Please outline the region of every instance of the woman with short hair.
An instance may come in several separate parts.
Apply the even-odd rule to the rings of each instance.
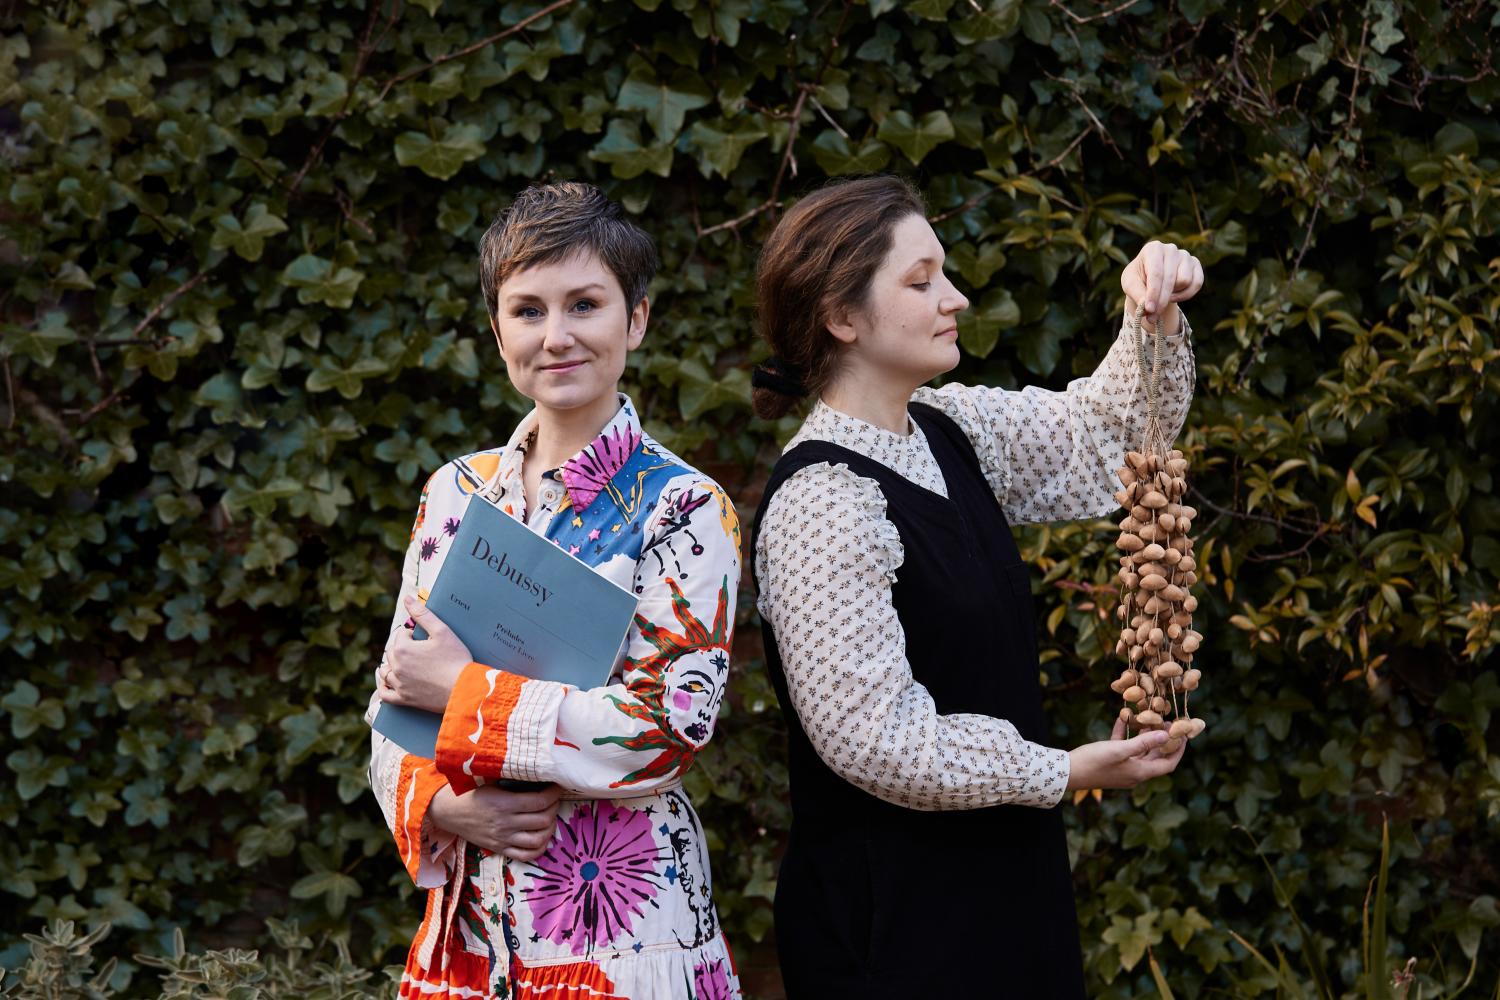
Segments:
[[[505,444],[451,461],[435,472],[422,492],[370,718],[381,701],[444,714],[434,760],[420,759],[373,732],[370,778],[409,874],[428,894],[426,914],[414,940],[400,986],[402,996],[635,998],[738,996],[738,982],[712,900],[709,858],[703,830],[680,779],[709,740],[725,690],[739,572],[740,533],[734,509],[720,486],[646,435],[633,403],[618,390],[628,352],[642,342],[649,315],[647,287],[658,265],[654,246],[617,205],[588,183],[562,183],[529,187],[496,219],[481,243],[480,285],[511,385],[536,404]],[[588,691],[511,672],[502,664],[475,664],[462,641],[422,604],[475,493],[638,596],[634,621],[608,684]],[[539,790],[509,791],[494,783],[503,779],[539,783]],[[430,634],[414,642],[413,622]]]
[[[937,997],[1082,998],[1083,975],[1064,828],[1056,807],[1067,789],[1128,787],[1174,770],[1182,755],[1157,751],[1165,732],[1127,738],[1117,722],[1112,739],[1065,751],[1051,746],[1042,706],[1030,575],[1010,534],[1012,523],[1099,517],[1114,510],[1112,475],[1146,419],[1127,336],[1119,336],[1096,371],[1059,392],[950,385],[920,388],[958,364],[957,316],[969,304],[944,273],[944,252],[912,187],[894,177],[836,182],[807,196],[782,218],[761,252],[757,287],[761,329],[774,354],[754,375],[756,412],[778,418],[807,396],[816,403],[771,473],[755,523],[754,553],[767,660],[788,727],[793,824],[775,898],[777,944],[788,997]],[[1187,330],[1174,303],[1192,298],[1203,282],[1198,261],[1174,247],[1153,242],[1126,269],[1121,281],[1131,310],[1139,303],[1172,345],[1161,394],[1161,420],[1170,438],[1181,427],[1195,378]]]

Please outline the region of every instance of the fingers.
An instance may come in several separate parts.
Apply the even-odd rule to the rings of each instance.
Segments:
[[[1145,251],[1131,262],[1122,273],[1121,280],[1122,289],[1130,301],[1137,303],[1146,301],[1147,291],[1143,275],[1142,261]]]
[[[1154,307],[1148,307],[1148,311],[1160,316],[1170,303],[1178,282],[1178,271],[1181,266],[1183,253],[1171,244],[1164,244],[1159,261],[1159,272],[1154,283],[1155,297],[1147,300],[1154,303]]]
[[[1141,306],[1146,314],[1153,317],[1162,315],[1170,303],[1190,300],[1202,288],[1204,280],[1202,264],[1193,254],[1170,243],[1151,241],[1145,245],[1137,256],[1121,274],[1121,287],[1129,299]]]
[[[1120,741],[1124,739],[1126,730],[1124,720],[1117,716],[1111,731],[1110,741]]]
[[[1134,737],[1121,741],[1116,748],[1120,760],[1126,761],[1132,758],[1139,758],[1165,743],[1169,736],[1165,731],[1157,730],[1142,732]]]

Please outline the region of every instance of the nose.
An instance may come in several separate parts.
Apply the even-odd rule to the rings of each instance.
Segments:
[[[565,311],[557,311],[552,313],[548,320],[543,343],[544,350],[557,353],[564,352],[573,346],[574,338],[570,330],[570,318]]]
[[[940,303],[940,311],[945,315],[953,315],[969,308],[969,301],[944,274],[942,279],[946,287]]]

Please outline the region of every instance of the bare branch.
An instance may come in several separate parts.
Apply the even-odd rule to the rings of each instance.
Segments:
[[[372,106],[381,102],[395,85],[420,75],[438,66],[480,50],[500,40],[524,29],[534,22],[572,4],[575,0],[556,0],[551,4],[532,14],[513,25],[463,48],[444,55],[423,66],[398,75],[388,80],[378,96],[371,102]]]
[[[133,330],[133,336],[138,337],[178,298],[200,284],[212,269],[213,265],[205,267],[191,278],[163,298]]]

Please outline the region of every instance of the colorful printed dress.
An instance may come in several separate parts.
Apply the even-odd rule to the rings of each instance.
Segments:
[[[637,616],[609,685],[589,691],[524,677],[477,663],[465,668],[450,698],[434,761],[415,757],[373,732],[370,778],[402,859],[415,884],[429,890],[426,912],[412,946],[399,992],[405,997],[716,999],[739,996],[738,978],[713,905],[709,857],[702,826],[679,781],[710,737],[726,686],[740,564],[740,527],[730,500],[719,486],[644,434],[632,403],[621,395],[621,409],[590,446],[542,478],[535,510],[527,511],[521,464],[536,427],[535,412],[522,421],[508,445],[450,462],[432,476],[423,492],[404,566],[401,593],[425,597],[472,495],[482,491],[507,512],[638,596]],[[518,862],[467,843],[425,821],[428,803],[445,782],[459,793],[473,787],[467,775],[559,783],[566,790],[552,843],[534,863]],[[398,599],[393,631],[407,619]],[[470,742],[477,718],[483,730]]]

